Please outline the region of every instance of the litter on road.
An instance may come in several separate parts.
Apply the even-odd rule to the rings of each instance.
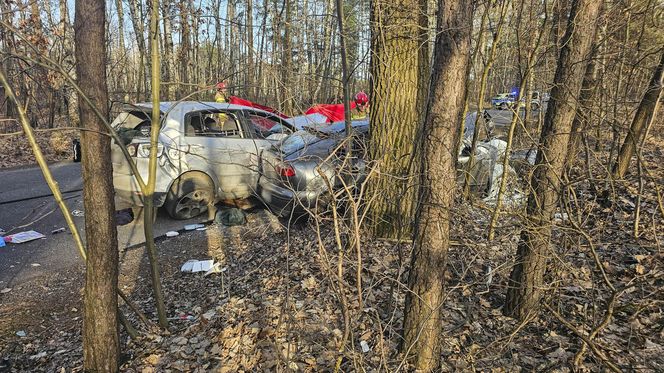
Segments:
[[[179,232],[175,231],[169,231],[165,233],[166,237],[174,237],[179,236]]]
[[[25,331],[21,330],[16,332],[16,335],[20,337],[26,337],[27,335],[27,333]]]
[[[5,247],[6,245],[4,237],[0,237],[0,247]]]
[[[82,217],[84,216],[84,212],[80,210],[74,210],[71,212],[72,216],[78,217]]]
[[[205,226],[202,224],[188,224],[190,225],[185,225],[184,228],[187,231],[195,230],[200,228],[204,228]]]
[[[46,237],[42,234],[33,230],[21,232],[4,237],[4,241],[16,244],[24,243],[38,239],[44,238]]]
[[[63,227],[61,228],[59,228],[51,231],[51,234],[56,234],[61,233],[66,231],[67,230]]]

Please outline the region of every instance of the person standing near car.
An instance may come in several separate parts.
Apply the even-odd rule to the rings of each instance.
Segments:
[[[321,114],[327,117],[329,123],[344,121],[345,117],[344,104],[319,104],[313,106],[306,111],[305,114],[312,114],[316,113]],[[369,104],[369,97],[365,92],[361,91],[356,94],[354,100],[350,102],[351,113],[351,117],[353,120],[366,118]]]
[[[216,89],[215,98],[215,102],[220,103],[225,103],[228,101],[227,98],[227,89],[226,82],[222,81],[223,82],[218,82],[215,87]]]
[[[215,102],[220,103],[226,103],[228,102],[226,82],[222,81],[216,84]],[[218,121],[219,125],[223,125],[228,119],[228,115],[221,113],[217,116],[219,117]]]

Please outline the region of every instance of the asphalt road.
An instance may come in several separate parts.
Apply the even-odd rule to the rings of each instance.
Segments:
[[[80,270],[83,264],[69,231],[52,235],[52,231],[66,226],[64,219],[53,198],[40,170],[37,166],[0,170],[0,228],[8,234],[31,230],[45,234],[46,238],[20,244],[9,244],[5,247],[0,247],[0,289],[12,287],[36,277],[46,276],[50,273],[74,270]],[[80,163],[64,162],[50,165],[50,169],[60,187],[70,211],[76,210],[83,211],[81,168]],[[127,225],[118,227],[118,241],[120,249],[144,243],[143,227],[141,219]],[[155,225],[155,236],[160,236],[171,230],[180,230],[187,224],[202,221],[206,215],[187,221],[177,221],[171,219],[160,210]],[[80,232],[84,238],[84,217],[73,217]],[[116,209],[127,207],[116,201]]]

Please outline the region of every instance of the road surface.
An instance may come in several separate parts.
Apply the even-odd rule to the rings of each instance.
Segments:
[[[51,235],[52,231],[66,226],[64,219],[53,198],[40,170],[37,166],[0,170],[0,228],[10,234],[29,230],[33,230],[45,234],[47,238],[21,244],[9,244],[5,247],[0,247],[0,289],[13,287],[36,277],[46,276],[50,273],[74,270],[80,270],[83,264],[69,231]],[[50,165],[50,169],[60,187],[70,211],[78,210],[83,212],[81,168],[80,163],[63,162]],[[144,240],[142,220],[118,227],[118,238],[120,249],[142,244]],[[206,215],[187,221],[177,221],[171,219],[160,210],[155,225],[155,236],[160,236],[171,230],[181,230],[185,224],[200,222]],[[80,233],[84,236],[84,217],[73,216]],[[117,201],[116,208],[125,208]]]

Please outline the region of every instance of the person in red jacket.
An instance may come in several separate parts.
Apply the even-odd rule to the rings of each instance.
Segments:
[[[318,113],[327,117],[329,123],[337,122],[345,120],[344,105],[342,104],[318,104],[308,109],[304,114],[311,114]],[[350,104],[352,119],[361,119],[366,117],[368,111],[369,101],[368,95],[365,92],[361,91],[356,94],[354,99]]]

